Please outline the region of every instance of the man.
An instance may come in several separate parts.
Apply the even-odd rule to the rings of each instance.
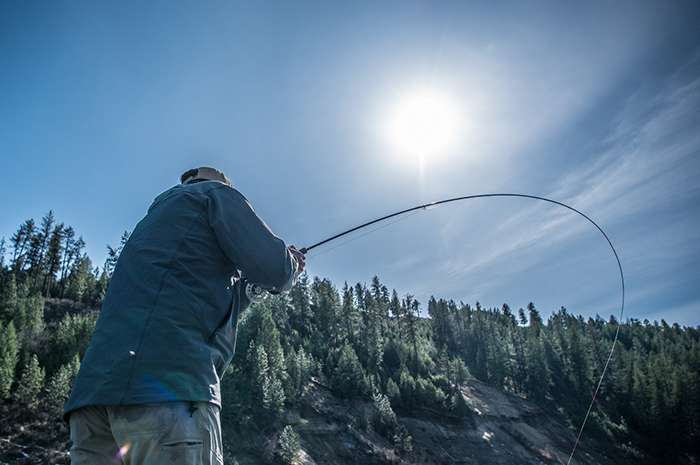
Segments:
[[[183,173],[180,184],[159,195],[132,233],[121,254],[110,282],[90,346],[86,353],[66,407],[65,419],[70,422],[72,464],[223,464],[219,412],[221,407],[220,380],[233,356],[239,314],[249,306],[244,284],[253,283],[273,293],[289,290],[305,265],[304,255],[275,236],[223,173],[212,168],[199,168]]]

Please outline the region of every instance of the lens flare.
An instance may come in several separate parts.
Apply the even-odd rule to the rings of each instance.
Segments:
[[[120,458],[124,457],[128,452],[130,448],[130,446],[131,445],[127,444],[123,446],[119,449],[119,451],[116,457]]]

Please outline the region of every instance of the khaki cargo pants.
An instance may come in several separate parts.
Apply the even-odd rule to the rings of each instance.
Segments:
[[[111,465],[115,464],[134,465],[182,464],[193,465],[223,465],[219,407],[205,402],[167,402],[132,406],[87,406],[72,412],[70,418],[70,435],[73,442],[70,452],[72,465]]]

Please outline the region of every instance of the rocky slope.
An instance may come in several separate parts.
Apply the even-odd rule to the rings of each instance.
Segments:
[[[473,378],[463,390],[474,411],[459,419],[437,410],[415,409],[410,412],[396,411],[399,422],[407,428],[412,438],[413,451],[399,453],[389,439],[377,433],[371,425],[373,406],[372,401],[339,399],[319,380],[309,381],[296,405],[285,412],[283,423],[292,425],[300,437],[301,449],[297,463],[311,465],[386,464],[487,464],[494,465],[529,464],[566,464],[576,439],[576,433],[556,412],[549,412],[522,398],[493,388]],[[68,464],[70,459],[66,450],[69,445],[67,430],[58,418],[38,417],[33,419],[21,418],[11,404],[2,406],[2,425],[0,429],[0,464]],[[242,465],[258,465],[280,463],[276,454],[279,431],[270,430],[256,433],[224,434],[227,445],[227,462]],[[598,439],[585,431],[571,464],[604,465],[620,464],[645,465],[659,462],[627,446],[624,453],[618,444]]]
[[[473,412],[462,418],[451,417],[444,412],[425,409],[414,410],[410,413],[397,411],[398,421],[407,427],[412,438],[413,451],[399,454],[390,441],[369,427],[372,410],[371,402],[338,399],[318,380],[307,385],[300,399],[298,407],[288,413],[286,422],[293,425],[301,440],[301,452],[297,463],[309,465],[388,464],[483,464],[500,465],[523,464],[567,464],[577,435],[558,414],[545,411],[531,402],[514,395],[500,391],[473,379],[463,390],[473,408]],[[640,465],[658,462],[628,447],[624,454],[617,444],[593,438],[585,432],[570,464],[608,465],[624,463]],[[240,465],[254,465],[275,462],[274,449],[276,443],[274,435],[262,448],[246,447],[233,453]]]

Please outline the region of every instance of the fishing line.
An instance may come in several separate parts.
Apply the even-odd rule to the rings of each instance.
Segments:
[[[569,465],[572,459],[600,388],[613,355],[618,338],[624,312],[625,296],[625,286],[623,269],[618,255],[611,241],[602,228],[589,217],[580,211],[564,203],[543,197],[525,194],[505,193],[490,193],[465,196],[442,200],[410,208],[387,215],[352,228],[300,250],[304,254],[313,249],[351,233],[386,220],[412,212],[416,212],[440,205],[469,199],[499,197],[516,197],[533,199],[555,204],[570,210],[583,217],[596,227],[606,240],[614,255],[618,266],[621,283],[621,296],[620,317],[611,350],[594,393],[593,398],[583,421],[567,464]],[[370,233],[382,228],[378,228],[332,248],[336,248]],[[386,225],[393,224],[397,220]]]
[[[354,241],[391,225],[409,218],[421,212],[419,211],[415,211],[409,215],[399,218],[384,225],[371,230],[363,234],[357,236],[344,242],[342,242],[335,246],[322,251],[308,257],[309,258],[313,258],[326,253],[330,251]],[[307,250],[308,252],[308,248],[304,249],[301,251]]]

